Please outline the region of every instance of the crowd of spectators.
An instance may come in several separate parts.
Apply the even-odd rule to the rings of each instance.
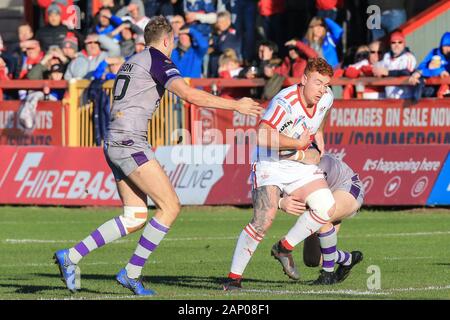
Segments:
[[[422,79],[435,76],[448,77],[450,70],[450,32],[445,33],[439,46],[431,51],[422,62],[418,63],[413,53],[408,48],[404,34],[396,29],[406,21],[405,0],[367,0],[368,5],[375,4],[381,8],[381,29],[371,30],[365,42],[353,50],[344,47],[343,42],[344,31],[342,19],[345,0],[315,0],[311,17],[304,33],[296,37],[288,38],[293,34],[298,34],[289,19],[289,9],[295,5],[293,1],[285,0],[102,0],[89,28],[76,29],[77,22],[67,11],[69,6],[73,4],[73,0],[36,0],[42,10],[44,25],[36,29],[26,22],[19,25],[17,32],[17,42],[6,48],[0,38],[0,80],[11,79],[98,79],[105,80],[114,79],[121,65],[130,56],[145,49],[143,31],[151,16],[162,14],[168,18],[174,30],[176,46],[171,58],[186,78],[263,78],[275,81],[288,77],[302,77],[308,58],[321,56],[334,67],[336,75],[351,78],[368,76],[381,77],[409,76],[411,86],[365,87],[363,97],[370,99],[385,97],[392,98],[411,98],[415,95],[436,96],[439,87],[426,87]],[[355,88],[348,86],[343,91],[347,97],[355,96]],[[19,92],[19,98],[24,99],[26,92]]]

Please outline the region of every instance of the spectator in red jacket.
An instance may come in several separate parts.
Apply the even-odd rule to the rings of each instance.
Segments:
[[[1,35],[0,36],[0,81],[8,80],[12,79],[12,77],[11,70],[9,70],[7,61],[5,61],[3,54],[5,50],[4,46],[3,45],[3,41]],[[3,99],[3,91],[0,87],[0,101],[4,100]]]
[[[244,70],[236,53],[234,49],[229,48],[224,50],[219,59],[218,64],[219,64],[218,73],[219,78],[231,79],[234,78],[244,78],[245,76]],[[222,88],[219,96],[225,97],[236,98],[242,96],[246,96],[250,94],[248,88],[238,88]]]
[[[26,76],[29,70],[35,65],[41,62],[45,54],[44,53],[41,49],[39,42],[36,40],[29,40],[24,42],[23,46],[26,51],[26,55],[22,62],[21,66],[20,67],[21,70],[19,75],[19,79],[24,79]]]
[[[311,58],[315,58],[319,56],[313,49],[304,43],[300,41],[294,39],[284,43],[288,50],[288,56],[284,60],[281,66],[275,69],[275,72],[283,76],[288,77],[302,77],[307,64],[307,60]]]
[[[356,78],[362,76],[366,76],[370,77],[374,76],[373,71],[373,67],[376,63],[380,61],[384,54],[382,42],[380,41],[375,41],[366,46],[360,46],[356,52],[354,64],[350,65],[344,72],[344,76],[351,78]]]
[[[11,78],[9,75],[9,71],[4,60],[0,57],[0,81],[10,80]],[[3,101],[3,91],[0,87],[0,101]]]
[[[236,52],[231,48],[227,48],[220,56],[218,62],[218,74],[220,78],[239,78],[240,74],[243,69],[241,65]]]
[[[349,66],[344,72],[344,76],[349,78],[368,77],[373,77],[373,66],[379,62],[382,58],[384,53],[383,45],[381,41],[375,41],[366,46],[362,46],[357,49],[355,56],[355,63]],[[367,99],[379,99],[385,96],[383,87],[379,86],[365,86],[362,94],[362,98]],[[355,95],[355,89],[353,85],[348,85],[344,88],[344,92],[343,94],[344,98],[353,98]]]

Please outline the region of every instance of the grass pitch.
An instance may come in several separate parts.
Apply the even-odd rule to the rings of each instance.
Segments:
[[[200,299],[256,299],[450,299],[450,210],[440,209],[424,209],[393,211],[363,210],[358,216],[343,223],[337,246],[344,250],[361,250],[364,254],[364,261],[355,267],[348,278],[343,283],[332,286],[312,286],[305,283],[318,277],[319,268],[308,268],[303,265],[301,251],[297,250],[294,254],[301,273],[301,281],[297,282],[290,280],[284,275],[278,262],[270,256],[270,247],[295,223],[295,217],[279,212],[271,229],[256,251],[244,275],[243,290],[239,292],[225,292],[221,290],[220,282],[228,273],[237,237],[251,218],[252,210],[230,207],[184,207],[180,216],[156,252],[152,254],[144,269],[146,287],[155,290],[159,295],[146,299],[175,299],[179,300]],[[51,259],[55,250],[72,246],[104,222],[121,213],[119,208],[97,208],[82,209],[43,207],[0,207],[0,299],[138,299],[116,283],[113,276],[125,265],[135,249],[140,233],[128,236],[93,252],[80,263],[82,290],[73,295],[67,291],[61,281],[58,270]],[[368,282],[373,284],[373,270],[379,268],[381,290],[368,289]]]

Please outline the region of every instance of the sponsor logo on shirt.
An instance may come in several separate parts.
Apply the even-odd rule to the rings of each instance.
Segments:
[[[281,127],[279,133],[280,131],[280,133],[284,131],[288,126],[293,124],[293,122],[294,121],[290,120],[288,121]]]

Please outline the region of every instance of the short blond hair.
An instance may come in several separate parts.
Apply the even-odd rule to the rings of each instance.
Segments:
[[[152,43],[156,42],[161,39],[165,35],[171,33],[173,29],[169,21],[164,16],[160,15],[158,16],[152,17],[145,27],[144,33],[145,45],[149,45]]]
[[[218,63],[219,63],[219,66],[222,66],[230,62],[234,62],[238,64],[240,63],[235,50],[231,48],[228,48],[224,50],[223,54],[220,55]]]

